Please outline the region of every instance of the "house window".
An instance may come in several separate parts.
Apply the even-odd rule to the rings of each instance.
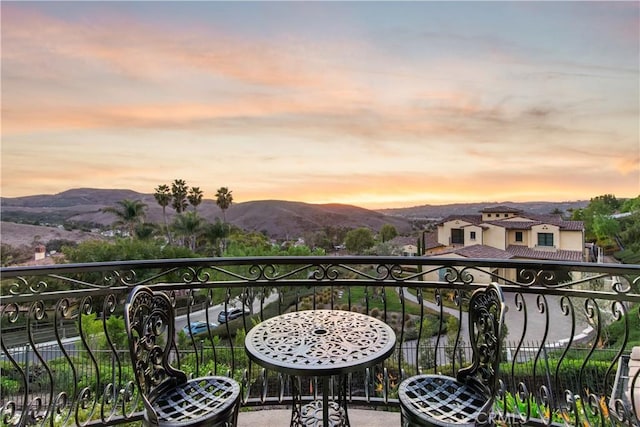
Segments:
[[[476,240],[476,233],[475,231],[471,231],[470,234],[470,240]]]
[[[553,237],[553,233],[538,233],[538,246],[554,246]]]
[[[518,242],[523,242],[523,233],[520,231],[516,231],[515,234],[515,241]]]
[[[491,217],[493,215],[490,213],[489,212],[488,217]]]
[[[464,233],[462,229],[452,229],[451,232],[451,243],[454,244],[464,244]]]

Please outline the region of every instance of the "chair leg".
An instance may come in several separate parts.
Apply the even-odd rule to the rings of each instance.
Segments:
[[[240,399],[239,397],[237,402],[236,402],[234,410],[232,416],[232,422],[231,427],[235,427],[237,426],[238,416],[240,404]]]

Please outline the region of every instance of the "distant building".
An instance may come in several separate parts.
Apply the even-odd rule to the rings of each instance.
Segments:
[[[41,245],[36,245],[34,253],[34,260],[37,261],[45,259],[46,255],[46,248],[45,246],[40,244]]]
[[[582,221],[566,221],[559,215],[544,215],[528,214],[518,209],[505,206],[495,206],[483,209],[478,215],[455,215],[447,217],[438,223],[436,231],[425,235],[424,255],[435,257],[505,259],[569,261],[580,262],[588,259],[585,249],[584,234],[584,225]],[[490,273],[511,275],[497,270]],[[447,273],[442,270],[441,275]]]
[[[393,247],[393,255],[412,256],[418,255],[418,248],[416,245],[416,237],[397,236],[387,242]]]
[[[488,255],[492,258],[507,259],[507,258],[568,261],[581,261],[585,259],[584,225],[582,221],[565,221],[558,215],[542,215],[526,214],[519,210],[505,206],[496,206],[483,209],[479,215],[465,215],[449,216],[437,224],[437,245],[424,248],[427,255],[447,253],[451,254],[458,253],[463,256],[473,253],[474,256]],[[476,249],[469,249],[475,245]]]

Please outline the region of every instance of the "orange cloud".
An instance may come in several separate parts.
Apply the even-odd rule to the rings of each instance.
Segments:
[[[636,153],[635,155],[631,154],[628,156],[616,159],[615,166],[618,171],[624,175],[636,174],[640,173],[640,154]],[[638,186],[640,187],[640,182],[638,182]],[[640,148],[637,150],[640,151]]]
[[[3,191],[17,195],[38,192],[37,188],[62,191],[72,186],[128,187],[147,192],[158,184],[180,176],[201,187],[223,176],[239,199],[278,198],[316,202],[398,205],[476,200],[480,197],[513,199],[559,197],[593,193],[635,194],[638,186],[637,105],[630,105],[637,71],[621,73],[613,89],[633,87],[632,95],[600,101],[610,86],[594,92],[566,72],[561,82],[519,79],[505,73],[503,65],[514,58],[479,62],[463,57],[445,58],[434,66],[427,58],[405,58],[362,41],[249,39],[203,27],[180,32],[142,23],[123,15],[92,13],[92,19],[70,21],[45,15],[28,3],[2,4],[3,103],[2,107]],[[520,64],[509,69],[517,78]],[[540,68],[524,68],[533,75]]]
[[[69,65],[82,67],[97,73],[96,67],[104,67],[103,72],[121,73],[128,78],[162,81],[173,77],[176,68],[206,73],[239,82],[276,87],[330,87],[335,85],[348,87],[347,83],[334,68],[331,73],[324,72],[305,56],[305,46],[298,46],[294,49],[268,40],[257,40],[245,41],[230,34],[221,34],[210,28],[191,28],[188,33],[182,34],[143,24],[121,15],[106,14],[98,18],[98,23],[81,21],[72,23],[45,15],[27,6],[3,5],[3,59],[15,61],[26,68],[43,58],[51,61],[47,67],[36,67],[30,70],[39,74],[43,78],[51,78],[51,65],[63,66],[65,61]],[[325,46],[328,55],[339,46]]]

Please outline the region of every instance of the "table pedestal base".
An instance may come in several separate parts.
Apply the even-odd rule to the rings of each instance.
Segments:
[[[329,400],[329,396],[334,396],[329,386],[330,378],[329,376],[322,377],[322,398],[314,400],[306,404],[302,405],[301,393],[299,381],[300,377],[290,377],[293,387],[293,408],[291,422],[291,427],[350,427],[346,402],[346,397],[347,375],[340,375],[339,379],[337,400]]]
[[[325,426],[324,420],[323,401],[321,400],[316,400],[304,405],[299,408],[299,417],[295,410],[294,413],[291,425],[295,426],[316,427]],[[345,410],[337,403],[332,401],[328,403],[328,422],[325,424],[332,427],[339,427],[348,426]]]

